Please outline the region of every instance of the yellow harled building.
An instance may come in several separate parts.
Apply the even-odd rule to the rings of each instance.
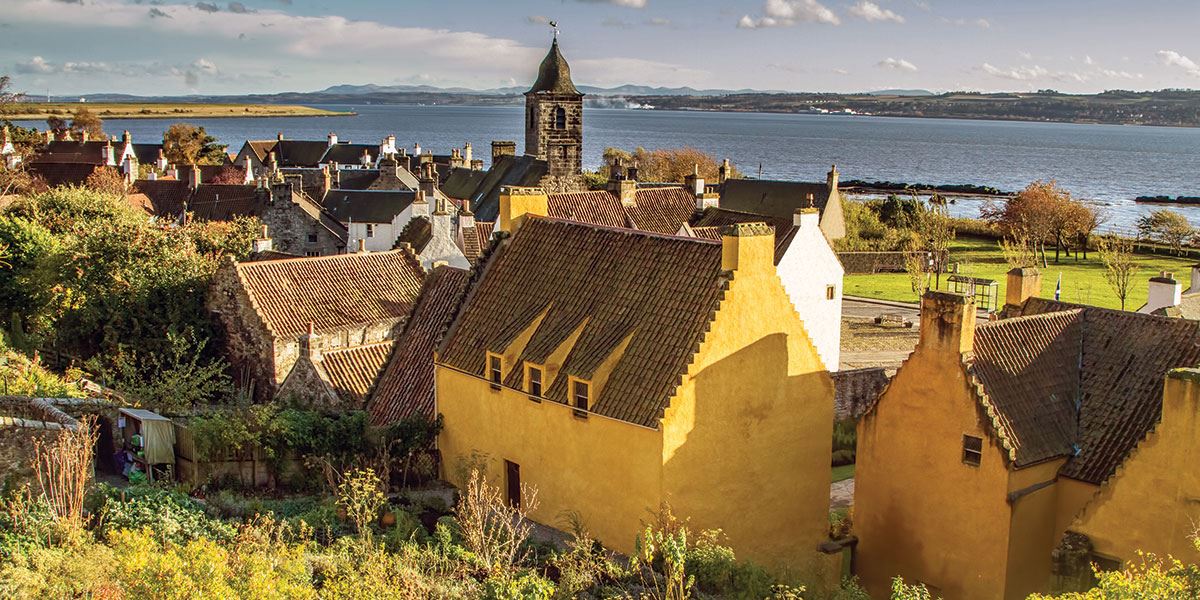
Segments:
[[[439,441],[445,477],[461,486],[465,465],[482,460],[489,481],[498,483],[516,503],[522,483],[537,488],[539,505],[532,518],[561,528],[564,515],[575,512],[598,540],[619,552],[632,553],[636,535],[664,502],[694,529],[721,528],[740,558],[808,578],[836,578],[836,565],[816,551],[827,536],[834,387],[775,272],[773,232],[763,224],[739,224],[726,229],[720,242],[604,227],[547,217],[547,197],[540,189],[505,189],[498,226],[501,240],[484,263],[436,358],[437,409],[446,419]]]
[[[1016,269],[1010,273],[1004,319],[976,324],[976,310],[970,298],[941,292],[929,292],[922,301],[920,343],[858,426],[854,527],[858,536],[857,573],[871,594],[885,598],[894,575],[925,586],[948,600],[1024,599],[1031,593],[1085,589],[1092,584],[1092,563],[1111,569],[1138,558],[1139,549],[1196,561],[1188,537],[1200,516],[1198,387],[1195,366],[1200,360],[1200,323],[1037,299],[1040,282],[1035,269]]]

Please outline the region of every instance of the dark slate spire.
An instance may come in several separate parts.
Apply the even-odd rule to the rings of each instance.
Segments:
[[[560,52],[556,37],[547,55],[540,65],[538,78],[528,93],[539,93],[570,94],[582,95],[573,84],[570,73],[570,67]]]

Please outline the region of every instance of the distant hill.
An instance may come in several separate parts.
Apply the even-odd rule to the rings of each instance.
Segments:
[[[523,94],[529,87],[517,86],[479,90],[457,87],[445,88],[423,85],[397,85],[383,86],[374,84],[356,85],[343,84],[329,87],[314,93],[321,94],[352,95],[368,95],[386,93],[439,93],[497,95],[506,95]],[[743,89],[738,90],[716,89],[697,89],[689,87],[668,88],[627,84],[615,87],[607,88],[593,86],[581,85],[577,88],[585,94],[607,96],[652,95],[675,96],[713,96],[733,94],[762,93],[783,93],[776,90],[767,90]]]
[[[867,92],[867,95],[876,96],[932,96],[936,94],[928,90],[920,89],[887,89],[870,92]]]

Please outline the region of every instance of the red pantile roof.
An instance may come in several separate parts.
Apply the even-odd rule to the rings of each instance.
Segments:
[[[432,270],[426,280],[416,305],[397,341],[397,349],[389,361],[367,406],[372,425],[385,425],[413,416],[434,417],[434,377],[433,354],[455,316],[468,286],[469,271],[441,265]]]
[[[419,260],[408,250],[237,263],[237,275],[264,324],[276,338],[293,339],[305,333],[311,322],[317,332],[334,331],[365,324],[404,318],[410,311],[417,298],[424,276]]]
[[[715,207],[708,207],[701,212],[695,214],[691,221],[693,232],[699,237],[712,235],[710,228],[715,228],[719,240],[719,229],[724,226],[738,223],[765,222],[774,229],[776,243],[775,262],[778,263],[794,237],[797,229],[792,218],[785,218]],[[700,232],[701,227],[707,231]]]
[[[607,191],[592,191],[549,195],[549,216],[602,226],[631,228],[670,235],[678,233],[683,224],[687,223],[695,211],[695,199],[691,193],[679,186],[638,189],[633,203],[626,205],[615,195]]]
[[[728,273],[721,270],[722,246],[714,242],[596,226],[543,217],[532,217],[490,257],[443,344],[440,359],[445,365],[483,377],[486,351],[501,352],[542,313],[546,313],[517,363],[512,366],[504,384],[520,388],[525,360],[541,364],[577,329],[583,328],[546,393],[549,401],[566,402],[568,375],[588,379],[628,339],[628,345],[590,408],[596,413],[647,427],[655,427],[679,384],[708,327],[726,288]]]
[[[322,366],[329,385],[340,398],[351,400],[357,406],[361,407],[375,384],[394,347],[394,342],[390,341],[330,351],[323,353]]]
[[[489,247],[494,229],[494,222],[486,222],[476,221],[473,227],[469,227],[462,230],[462,250],[466,259],[474,266],[483,254],[485,250]]]

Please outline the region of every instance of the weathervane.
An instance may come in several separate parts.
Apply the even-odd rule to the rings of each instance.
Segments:
[[[558,34],[559,34],[559,30],[557,21],[551,20],[548,24],[553,30],[554,39],[557,40]]]

